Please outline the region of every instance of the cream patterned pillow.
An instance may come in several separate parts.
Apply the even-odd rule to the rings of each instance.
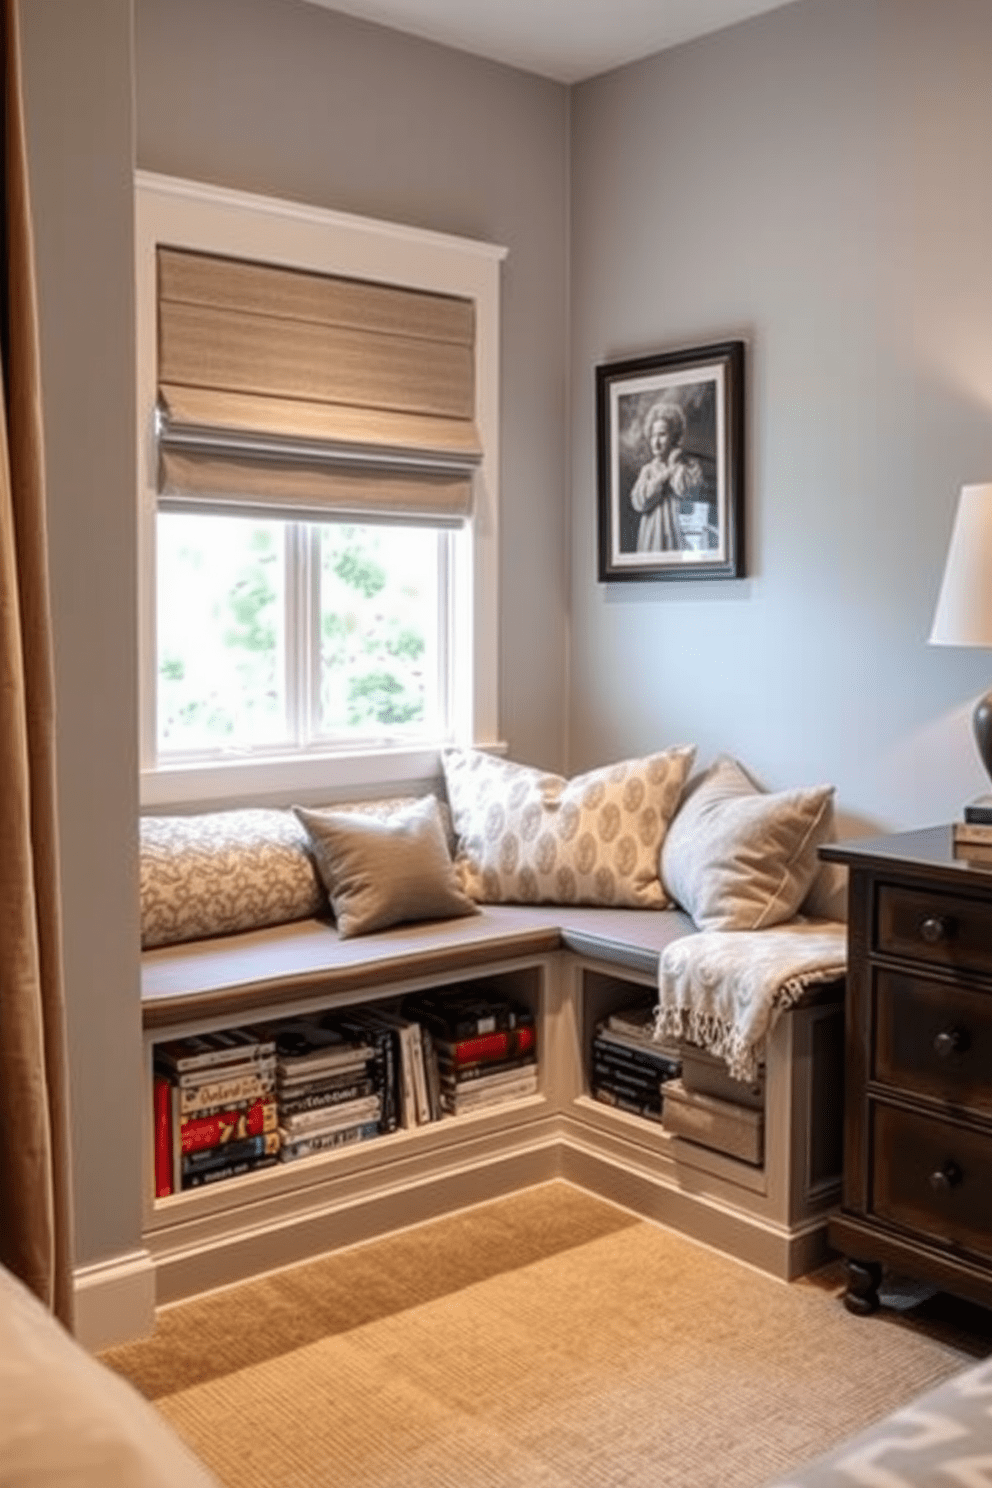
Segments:
[[[834,787],[825,785],[770,793],[761,792],[735,759],[720,758],[689,793],[674,818],[661,850],[661,874],[667,890],[701,930],[757,930],[794,918],[810,889],[819,868],[817,849],[832,831]]]
[[[594,770],[570,780],[472,750],[448,750],[442,757],[449,804],[459,845],[457,860],[467,894],[479,902],[559,903],[661,908],[669,902],[659,877],[659,851],[669,823],[676,810],[694,754],[693,746],[683,746]]]
[[[327,900],[310,852],[306,833],[289,810],[254,808],[183,816],[141,818],[140,862],[142,945],[146,948],[282,923],[319,914]]]

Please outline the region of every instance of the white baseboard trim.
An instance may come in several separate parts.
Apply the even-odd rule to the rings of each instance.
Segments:
[[[165,1245],[157,1236],[150,1236],[158,1306],[164,1306],[378,1238],[479,1203],[483,1203],[558,1176],[557,1143],[541,1140],[496,1156],[436,1172],[342,1202],[327,1202],[306,1213],[295,1213],[215,1236],[203,1242],[181,1242],[173,1232]]]
[[[77,1267],[74,1274],[76,1325],[75,1330],[78,1341],[92,1352],[151,1334],[155,1324],[156,1279],[154,1262],[148,1249],[140,1249],[99,1262]]]

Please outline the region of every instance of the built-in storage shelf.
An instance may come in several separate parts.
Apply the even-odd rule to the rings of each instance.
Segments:
[[[212,988],[199,1015],[195,994],[182,986],[171,1020],[157,998],[145,1030],[147,1112],[144,1238],[155,1268],[158,1302],[173,1300],[357,1242],[540,1182],[561,1177],[788,1279],[824,1259],[827,1214],[838,1188],[811,1178],[817,1146],[814,1101],[818,1080],[835,1078],[813,1071],[818,1026],[839,1014],[837,997],[792,1010],[781,1019],[769,1044],[765,1158],[757,1167],[672,1136],[656,1121],[593,1098],[592,1059],[597,1027],[606,1017],[653,993],[654,977],[562,949],[547,951],[544,945],[480,963],[475,946],[466,965],[433,962],[423,975],[390,974],[344,988],[331,975],[298,982],[293,996],[279,983],[267,1003],[263,983],[250,983],[250,1009],[238,1012],[235,987],[225,991],[222,1009]],[[491,989],[534,1014],[538,1076],[534,1092],[464,1114],[452,1115],[158,1199],[154,1198],[154,1136],[152,1098],[155,1046],[168,1039],[306,1014],[345,1014],[359,1008],[400,1009],[412,995],[429,991],[440,996],[470,987]]]
[[[168,1177],[173,1191],[153,1198],[151,1221],[185,1211],[223,1208],[251,1190],[273,1193],[319,1184],[327,1170],[360,1170],[373,1162],[378,1170],[412,1150],[436,1154],[474,1133],[507,1129],[531,1119],[545,1104],[540,1052],[545,1000],[543,966],[530,965],[408,989],[384,988],[379,996],[322,998],[319,993],[273,1014],[253,1017],[250,1025],[217,1018],[187,1021],[170,1030],[166,1041],[157,1033],[145,1038],[150,1088],[169,1080],[167,1095],[175,1097],[165,1132],[159,1124],[167,1119],[153,1108],[150,1183],[153,1194],[164,1174],[156,1164],[157,1145],[167,1137],[173,1156]],[[383,1058],[367,1060],[339,1079],[348,1086],[359,1085],[380,1104],[368,1123],[356,1116],[349,1126],[362,1134],[317,1151],[241,1173],[226,1174],[226,1154],[238,1151],[238,1140],[264,1145],[269,1136],[232,1133],[202,1147],[204,1171],[222,1165],[221,1176],[194,1187],[183,1187],[179,1149],[180,1121],[199,1114],[206,1122],[223,1113],[235,1113],[244,1122],[255,1099],[263,1100],[278,1112],[278,1130],[282,1130],[289,1099],[273,1070],[279,1051],[257,1063],[257,1051],[214,1056],[217,1062],[184,1070],[185,1080],[222,1081],[234,1068],[261,1069],[272,1088],[249,1098],[218,1100],[201,1112],[178,1113],[179,1073],[162,1062],[168,1047],[204,1036],[242,1032],[249,1026],[270,1042],[301,1020],[317,1029],[342,1024],[355,1046],[366,1041],[347,1021],[371,1011],[406,1025],[416,1045],[416,1055],[397,1027],[378,1031],[391,1045],[388,1069]],[[487,1061],[448,1067],[436,1022],[432,1039],[429,1018],[419,1022],[411,1005],[428,993],[442,1014],[458,997],[484,1000],[513,1010],[512,1027],[498,1027],[484,1015],[464,1026],[458,1050],[466,1053],[465,1040],[482,1040]],[[445,1084],[472,1108],[456,1112],[439,1107]],[[320,1071],[295,1093],[316,1100]],[[330,1103],[321,1110],[329,1119],[344,1107]],[[506,1041],[506,1058],[485,1045]],[[330,1057],[348,1058],[351,1050],[333,1050]],[[373,1119],[381,1126],[374,1134],[366,1129]],[[386,1105],[394,1111],[391,1124],[384,1115]],[[526,1038],[522,1054],[516,1045]]]

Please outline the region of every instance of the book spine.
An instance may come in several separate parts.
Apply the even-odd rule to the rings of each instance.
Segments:
[[[320,1131],[330,1130],[371,1120],[378,1122],[381,1112],[381,1096],[373,1095],[334,1107],[308,1112],[282,1119],[279,1128],[291,1138]]]
[[[172,1137],[171,1084],[164,1076],[155,1076],[153,1085],[154,1099],[154,1155],[155,1197],[160,1198],[171,1195],[173,1191],[172,1152]]]
[[[441,1085],[439,1064],[433,1037],[429,1028],[421,1025],[421,1038],[431,1120],[436,1121],[441,1117]]]
[[[522,1055],[535,1048],[536,1041],[534,1027],[528,1023],[516,1028],[454,1042],[438,1040],[439,1056],[444,1056],[451,1065],[458,1066],[495,1060]]]
[[[275,1073],[262,1074],[247,1074],[232,1078],[213,1081],[190,1087],[178,1087],[180,1113],[184,1117],[195,1114],[202,1115],[212,1108],[227,1104],[232,1105],[272,1096],[276,1090]]]
[[[255,1172],[275,1165],[279,1160],[278,1154],[273,1153],[226,1163],[221,1166],[184,1174],[181,1181],[183,1191]]]
[[[592,1086],[593,1095],[602,1092],[634,1104],[639,1108],[647,1108],[657,1112],[661,1112],[663,1101],[660,1086],[649,1088],[628,1082],[612,1073],[605,1074],[598,1072],[593,1075]]]
[[[954,841],[978,845],[984,844],[992,847],[992,822],[970,821],[955,821],[953,828]]]
[[[417,1124],[429,1124],[432,1118],[431,1114],[423,1049],[422,1031],[418,1023],[412,1021],[409,1025],[409,1033],[417,1120]]]
[[[678,1066],[667,1062],[660,1063],[656,1061],[642,1062],[626,1057],[622,1051],[615,1050],[610,1045],[594,1043],[592,1052],[594,1064],[623,1073],[629,1078],[639,1080],[649,1084],[656,1085],[661,1081],[677,1075],[679,1071]]]
[[[593,1092],[594,1098],[599,1102],[641,1117],[659,1122],[662,1120],[661,1109],[657,1109],[640,1104],[635,1100],[598,1086]]]
[[[372,1058],[374,1051],[368,1041],[361,1044],[348,1043],[338,1048],[322,1048],[310,1053],[295,1055],[277,1055],[276,1067],[280,1075],[293,1078],[301,1078],[308,1075],[327,1074],[349,1068],[361,1067]]]
[[[405,1130],[417,1124],[416,1099],[413,1079],[412,1056],[409,1034],[410,1025],[405,1025],[398,1029],[398,1039],[400,1055],[400,1065],[399,1078],[401,1123]]]
[[[176,1084],[170,1083],[170,1118],[171,1140],[172,1174],[172,1187],[173,1193],[178,1193],[181,1188],[181,1155],[180,1126],[181,1122],[180,1099],[180,1091]]]
[[[374,1076],[382,1098],[382,1113],[380,1119],[380,1132],[387,1133],[396,1130],[399,1124],[398,1111],[398,1095],[396,1081],[396,1070],[397,1060],[395,1031],[384,1028],[374,1030],[373,1039],[376,1050],[374,1066]]]
[[[279,1135],[278,1130],[238,1141],[224,1142],[215,1147],[182,1155],[182,1173],[184,1177],[192,1172],[201,1172],[227,1164],[279,1152]]]
[[[513,1081],[490,1087],[471,1086],[466,1090],[442,1093],[442,1101],[446,1110],[458,1114],[492,1104],[521,1098],[536,1093],[538,1087],[537,1068],[528,1076],[520,1077]]]
[[[237,1029],[206,1036],[199,1040],[189,1040],[187,1045],[182,1041],[175,1045],[165,1044],[155,1046],[155,1058],[173,1072],[180,1074],[221,1065],[273,1058],[276,1048],[274,1039],[262,1039],[256,1034],[241,1036]],[[202,1044],[201,1048],[191,1047],[198,1043]]]
[[[276,1064],[274,1055],[264,1058],[232,1061],[202,1070],[198,1069],[191,1070],[172,1076],[181,1089],[191,1089],[208,1083],[235,1079],[245,1076],[261,1077],[275,1073]]]
[[[453,1065],[446,1059],[438,1056],[437,1060],[441,1082],[449,1086],[456,1083],[460,1085],[474,1081],[490,1079],[494,1075],[527,1068],[536,1064],[536,1054],[532,1052],[525,1055],[509,1058],[504,1060],[479,1062],[472,1064]]]
[[[279,1153],[280,1161],[287,1162],[369,1139],[379,1134],[379,1121],[368,1121],[328,1133],[314,1135],[284,1142]]]
[[[362,1078],[338,1085],[332,1089],[297,1095],[293,1098],[280,1100],[279,1111],[282,1119],[311,1112],[317,1112],[376,1093],[377,1082],[371,1077]]]
[[[399,1094],[397,1086],[398,1048],[398,1036],[395,1029],[374,1022],[370,1025],[364,1016],[360,1013],[351,1020],[344,1018],[339,1020],[340,1026],[350,1033],[358,1033],[368,1038],[375,1050],[375,1058],[373,1064],[374,1077],[379,1083],[383,1100],[383,1108],[380,1124],[381,1132],[395,1131],[400,1124],[399,1105]]]
[[[310,1081],[315,1081],[338,1074],[361,1071],[365,1069],[374,1052],[370,1046],[356,1047],[329,1055],[323,1055],[318,1059],[303,1057],[278,1059],[276,1069],[281,1082],[298,1084]]]
[[[453,1042],[509,1029],[530,1018],[530,1014],[505,1003],[480,1003],[465,1007],[445,1002],[443,998],[433,999],[413,998],[404,1003],[404,1008],[410,1017],[428,1026],[431,1032],[444,1039]]]
[[[276,1102],[259,1100],[207,1116],[193,1117],[180,1123],[180,1143],[184,1154],[215,1146],[223,1141],[238,1140],[275,1130],[278,1124]]]
[[[677,1075],[680,1071],[680,1063],[660,1051],[656,1053],[647,1048],[641,1049],[619,1041],[603,1032],[596,1034],[593,1043],[593,1052],[617,1063],[640,1069],[657,1077],[669,1077]]]

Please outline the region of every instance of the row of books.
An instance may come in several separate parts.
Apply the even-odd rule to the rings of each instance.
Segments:
[[[668,1082],[677,1079],[682,1071],[678,1049],[658,1042],[654,1039],[655,1000],[654,996],[637,1001],[610,1014],[596,1025],[592,1044],[591,1092],[594,1098],[606,1104],[658,1122],[662,1120],[664,1086]]]
[[[336,1014],[295,1017],[164,1042],[154,1047],[155,1192],[162,1197],[375,1137],[537,1092],[536,1040],[533,1013],[505,998],[473,992],[411,998],[399,1009],[367,1005]]]

